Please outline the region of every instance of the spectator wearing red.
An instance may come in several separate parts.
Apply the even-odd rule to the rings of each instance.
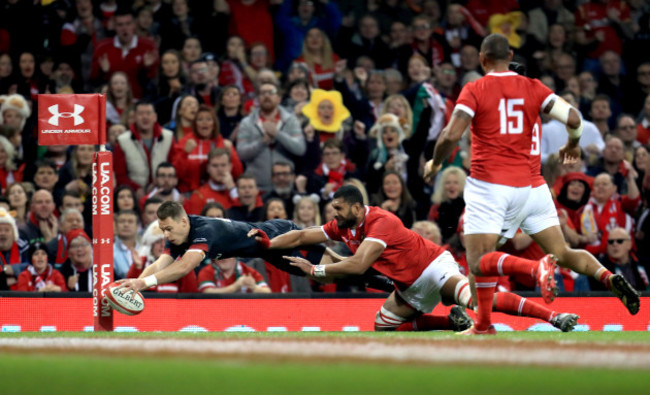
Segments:
[[[52,266],[48,261],[48,255],[46,249],[45,244],[37,242],[29,247],[28,254],[30,264],[18,277],[18,281],[16,291],[33,292],[65,292],[67,289],[63,275]]]
[[[85,233],[81,228],[69,231],[66,235],[66,239],[69,240],[68,249],[68,255],[69,259],[59,269],[66,281],[66,285],[69,291],[74,292],[92,292],[93,286],[93,276],[92,271],[93,252],[90,238]]]
[[[155,262],[160,256],[164,250],[164,237],[157,220],[149,224],[142,237],[142,244],[140,248],[133,253],[133,264],[131,265],[127,274],[127,278],[136,278],[140,276],[145,268]],[[195,272],[192,270],[185,276],[175,282],[164,284],[159,284],[147,290],[160,293],[194,293],[198,291],[197,278]]]
[[[645,97],[643,109],[640,116],[640,120],[637,125],[637,141],[644,145],[648,145],[650,141],[650,95]]]
[[[184,207],[188,214],[192,214],[196,215],[200,214],[205,204],[212,202],[218,202],[226,209],[230,208],[239,196],[231,173],[232,169],[232,164],[230,158],[230,150],[222,148],[214,148],[208,155],[207,173],[209,178],[206,183],[194,191],[189,199],[185,201]]]
[[[612,1],[608,0],[593,0],[579,6],[575,13],[576,43],[588,51],[588,58],[596,60],[604,53],[609,50],[613,51],[620,55],[622,52],[622,41],[620,32],[629,32],[630,16],[630,10],[626,2],[616,0]]]
[[[278,0],[227,0],[227,7],[223,10],[230,14],[229,35],[237,35],[243,38],[246,45],[250,45],[256,42],[263,42],[268,49],[271,57],[274,58],[274,39],[273,22],[269,8],[272,5],[278,4]],[[226,1],[220,0],[214,3],[223,3]]]
[[[243,166],[231,141],[224,139],[220,132],[220,126],[215,111],[211,108],[203,105],[199,108],[193,124],[192,132],[183,137],[176,145],[176,155],[173,162],[178,172],[179,183],[178,187],[181,192],[190,192],[197,189],[204,181],[207,175],[207,164],[209,152],[215,148],[224,148],[230,152],[231,170],[232,178],[236,180],[243,172]]]
[[[157,123],[157,116],[152,103],[141,101],[135,105],[135,121],[131,126],[130,131],[122,134],[118,137],[114,152],[114,170],[118,184],[130,186],[135,191],[137,197],[142,197],[148,185],[152,182],[154,173],[160,163],[165,162],[170,162],[173,157],[173,132],[163,128]]]
[[[15,220],[4,208],[0,208],[0,290],[8,290],[16,287],[18,272],[14,267],[18,269],[20,264],[27,261],[27,257],[25,254],[28,244],[21,239],[20,240]]]
[[[0,135],[0,190],[2,191],[6,190],[7,186],[15,182],[22,182],[24,173],[25,163],[21,164],[19,168],[16,164],[16,159],[17,153],[14,147],[6,137]]]
[[[219,85],[223,86],[232,85],[237,86],[246,98],[253,98],[255,94],[255,90],[252,82],[255,78],[257,73],[255,69],[249,64],[246,55],[246,50],[244,40],[239,36],[232,36],[227,40],[226,55],[221,64],[221,70],[219,74]]]
[[[397,49],[398,65],[398,69],[405,75],[410,74],[410,68],[409,61],[413,55],[419,55],[423,57],[428,67],[433,68],[444,62],[450,62],[451,49],[443,36],[435,32],[431,21],[429,17],[425,15],[417,15],[413,20],[411,25],[413,32],[413,38],[412,42]]]
[[[593,182],[593,177],[590,177],[583,173],[579,172],[570,172],[556,180],[554,187],[554,192],[556,196],[556,208],[564,212],[573,225],[580,225],[580,213],[589,200]]]
[[[634,221],[632,217],[636,212],[640,199],[640,194],[635,182],[636,173],[632,168],[628,174],[628,194],[622,196],[617,193],[617,189],[610,174],[602,173],[594,179],[592,196],[582,211],[580,221],[581,233],[589,237],[593,242],[584,248],[595,255],[605,253],[610,230],[619,227],[625,229],[630,235],[634,231]]]
[[[302,53],[294,62],[306,64],[310,71],[313,83],[315,87],[326,90],[332,89],[334,80],[334,65],[340,60],[338,55],[334,53],[329,39],[325,33],[319,28],[312,28],[307,31],[303,45]]]
[[[90,78],[98,84],[105,82],[116,71],[123,71],[128,77],[133,93],[134,98],[141,98],[143,94],[143,87],[147,85],[148,81],[155,78],[158,70],[158,53],[153,41],[143,38],[137,37],[135,33],[136,28],[134,17],[130,12],[118,10],[114,17],[116,33],[115,37],[102,40],[97,46],[93,55],[92,66]]]
[[[271,290],[262,275],[256,270],[239,261],[235,258],[228,258],[211,262],[201,270],[198,277],[199,281],[199,291],[203,293],[270,293]]]
[[[477,21],[483,26],[487,26],[490,17],[495,14],[505,14],[511,11],[519,10],[519,6],[517,0],[507,0],[496,2],[489,0],[469,0],[467,3],[466,8]]]
[[[57,236],[45,244],[46,250],[48,254],[48,262],[54,264],[56,268],[61,266],[68,258],[68,248],[69,240],[67,240],[66,235],[71,231],[75,229],[84,229],[84,219],[82,214],[76,208],[69,208],[64,210],[63,209],[59,222],[59,231]]]
[[[328,139],[323,145],[321,156],[322,161],[314,171],[308,178],[307,192],[318,194],[322,200],[327,201],[331,200],[333,195],[343,184],[344,179],[348,177],[352,177],[356,175],[356,166],[346,158],[341,141],[337,139]]]
[[[70,22],[63,24],[61,32],[60,41],[63,52],[76,54],[79,58],[80,64],[71,64],[75,69],[79,71],[84,82],[84,91],[90,91],[90,87],[88,84],[90,77],[93,53],[96,46],[99,42],[107,37],[107,33],[101,20],[95,16],[93,8],[93,2],[90,0],[77,0],[75,3],[77,17]]]

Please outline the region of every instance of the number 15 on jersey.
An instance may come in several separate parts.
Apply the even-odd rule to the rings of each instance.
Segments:
[[[514,99],[500,99],[498,108],[500,115],[500,134],[522,134],[524,121],[523,116],[524,98],[516,98]]]

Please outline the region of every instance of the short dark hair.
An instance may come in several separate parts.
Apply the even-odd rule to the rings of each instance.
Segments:
[[[45,158],[45,159],[38,160],[35,165],[36,169],[36,171],[41,168],[48,167],[54,170],[55,174],[59,174],[58,168],[56,164],[53,160]]]
[[[136,102],[133,107],[136,112],[138,108],[144,106],[151,106],[154,110],[155,112],[155,106],[153,102],[145,100],[141,100],[137,102]]]
[[[74,190],[65,190],[62,196],[61,200],[63,201],[63,198],[68,197],[72,197],[77,199],[81,199],[81,197],[80,193]]]
[[[255,181],[257,186],[257,180],[255,176],[251,173],[247,172],[239,176],[236,182],[237,182],[237,186],[240,179],[241,180],[251,179]]]
[[[364,205],[363,201],[363,197],[359,189],[352,185],[343,185],[334,193],[333,198],[336,199],[341,199],[345,202],[351,205],[358,203],[363,206]]]
[[[214,148],[209,152],[208,157],[208,162],[209,162],[216,157],[226,155],[230,161],[231,155],[231,154],[230,150],[223,148]]]
[[[608,95],[604,94],[598,94],[592,100],[592,104],[597,101],[606,101],[611,107],[611,99]]]
[[[179,220],[187,215],[183,207],[179,202],[173,201],[166,201],[158,208],[157,212],[157,216],[160,220],[164,220],[168,218],[172,218],[174,220]]]
[[[341,140],[335,138],[331,138],[326,140],[323,144],[322,150],[323,152],[325,148],[334,148],[339,149],[339,151],[343,152],[343,145],[341,141]]]
[[[503,34],[494,33],[487,36],[483,41],[481,45],[481,51],[488,60],[493,61],[499,61],[508,60],[510,55],[510,48],[508,40]]]
[[[160,197],[156,196],[146,199],[143,205],[143,209],[147,207],[148,205],[153,204],[161,204],[164,202]]]
[[[128,209],[124,209],[119,211],[114,214],[114,218],[116,221],[118,217],[122,215],[131,215],[135,216],[137,224],[138,223],[140,222],[140,218],[138,213],[134,210]]]
[[[277,160],[279,161],[274,162],[272,166],[272,168],[276,166],[288,167],[290,168],[292,173],[295,171],[294,166],[295,165],[291,162],[282,160]]]
[[[169,162],[161,162],[156,169],[155,177],[156,176],[158,176],[158,171],[162,168],[173,168],[176,174],[177,172],[173,164]]]
[[[221,203],[215,201],[206,203],[200,213],[201,216],[206,216],[207,212],[212,209],[215,208],[221,210],[224,216],[224,218],[227,218],[227,211]]]

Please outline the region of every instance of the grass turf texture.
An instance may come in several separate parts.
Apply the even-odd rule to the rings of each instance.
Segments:
[[[475,366],[455,366],[365,362],[340,362],[268,360],[259,361],[242,358],[170,356],[118,356],[13,352],[0,352],[0,393],[5,394],[177,394],[212,393],[267,394],[271,393],[294,394],[348,394],[451,393],[568,394],[589,393],[593,394],[644,393],[650,385],[649,371],[605,369]],[[447,339],[462,342],[464,338],[443,332],[413,333],[333,332],[311,333],[298,332],[284,333],[222,333],[62,333],[0,333],[1,338],[40,337],[122,338],[215,339],[263,339],[280,338],[291,339],[348,338],[391,341],[401,339]],[[650,332],[582,332],[572,333],[512,332],[498,334],[497,338],[518,341],[587,342],[629,344],[650,344]]]
[[[469,367],[380,365],[375,363],[354,364],[348,363],[333,364],[277,362],[270,363],[233,361],[214,359],[107,357],[71,355],[14,355],[0,354],[0,368],[3,394],[172,394],[216,393],[263,394],[277,393],[288,394],[349,394],[452,393],[549,394],[601,393],[643,393],[650,383],[647,372],[604,370],[529,368]]]
[[[329,337],[352,338],[378,340],[390,338],[427,339],[455,339],[462,342],[465,337],[460,337],[451,332],[445,331],[434,331],[432,332],[281,332],[216,332],[194,333],[168,332],[63,332],[0,332],[0,337],[8,338],[33,337],[46,338],[55,337],[102,338],[154,338],[243,339],[259,339],[272,338],[303,339]],[[548,332],[519,331],[499,332],[494,338],[503,339],[541,341],[614,342],[650,343],[650,331],[632,331],[612,332],[594,331],[562,333],[558,331]]]

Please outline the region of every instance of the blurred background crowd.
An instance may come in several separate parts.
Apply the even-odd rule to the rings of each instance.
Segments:
[[[350,183],[361,189],[368,203],[393,212],[408,227],[452,251],[467,274],[462,236],[463,191],[471,160],[471,138],[467,132],[433,184],[423,183],[421,172],[464,84],[482,77],[478,51],[483,37],[493,32],[507,35],[517,63],[581,111],[585,121],[581,161],[567,166],[558,162],[556,152],[568,139],[562,123],[543,118],[541,137],[534,141],[542,156],[542,172],[554,195],[567,244],[588,249],[612,272],[621,273],[638,290],[647,290],[650,253],[647,192],[650,188],[650,6],[646,0],[532,1],[446,0],[134,0],[0,0],[0,290],[43,291],[89,291],[92,287],[91,165],[96,146],[37,146],[38,93],[104,93],[107,98],[107,148],[114,152],[115,278],[135,277],[163,251],[163,239],[155,221],[157,208],[164,200],[182,201],[188,213],[246,221],[287,218],[304,227],[321,225],[333,218],[330,200],[339,186]],[[158,285],[157,292],[318,292],[365,291],[359,284],[319,284],[281,272],[260,260],[232,259],[206,263],[175,284]],[[511,253],[538,260],[544,253],[527,235],[519,233],[504,248]],[[564,291],[600,290],[599,285],[564,268],[556,274]],[[509,278],[498,285],[507,290],[531,290],[535,284],[530,278]],[[344,244],[330,244],[337,252],[346,253]]]

